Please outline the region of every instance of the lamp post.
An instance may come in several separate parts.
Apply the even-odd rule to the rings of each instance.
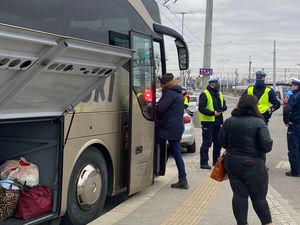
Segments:
[[[204,53],[203,64],[203,68],[210,68],[211,66],[211,57],[212,37],[212,29],[213,9],[213,0],[207,0],[206,5],[206,13],[205,28],[204,47]],[[203,75],[202,78],[202,91],[205,90],[206,86],[208,82],[209,77],[205,75]]]

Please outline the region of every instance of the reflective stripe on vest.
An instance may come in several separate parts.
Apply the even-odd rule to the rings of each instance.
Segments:
[[[203,93],[205,94],[207,99],[207,103],[206,108],[212,111],[216,111],[214,109],[212,97],[208,90],[206,89]],[[200,120],[200,121],[205,122],[214,122],[215,120],[215,116],[209,116],[204,114],[200,112],[199,116]],[[219,95],[221,103],[221,107],[223,108],[223,104],[224,100],[223,96],[221,92],[219,92]]]
[[[272,88],[266,87],[264,92],[262,96],[260,98],[258,102],[258,106],[257,104],[258,109],[261,114],[265,113],[271,106],[270,102],[269,101],[269,96],[268,92],[269,93],[271,89]],[[254,89],[254,86],[250,86],[247,90],[247,94],[250,95],[254,95],[253,93]]]

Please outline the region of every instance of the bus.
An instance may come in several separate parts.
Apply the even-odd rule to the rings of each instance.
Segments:
[[[131,195],[154,183],[155,176],[164,175],[166,150],[156,146],[155,139],[155,94],[157,78],[166,72],[166,57],[164,41],[164,35],[172,37],[177,50],[179,67],[181,71],[188,68],[189,60],[188,48],[182,36],[174,30],[161,24],[158,4],[153,0],[88,0],[84,1],[74,0],[48,0],[36,1],[2,0],[0,10],[0,164],[10,160],[16,160],[22,157],[39,167],[39,183],[47,186],[51,189],[52,210],[27,220],[18,219],[12,216],[0,222],[5,225],[26,224],[58,224],[62,220],[63,224],[84,225],[100,216],[107,196],[114,196],[121,193]]]

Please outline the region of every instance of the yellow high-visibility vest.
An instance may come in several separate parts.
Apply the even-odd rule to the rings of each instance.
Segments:
[[[188,97],[186,95],[184,98],[184,105],[188,105],[189,104]]]
[[[258,101],[258,102],[257,106],[260,113],[262,114],[266,112],[271,106],[270,102],[269,101],[269,93],[271,89],[272,88],[266,87],[264,92],[263,94]],[[254,89],[254,86],[250,86],[247,90],[247,94],[250,95],[254,95],[253,93]]]
[[[207,99],[207,103],[206,108],[212,111],[215,111],[213,104],[212,96],[211,96],[210,92],[206,89],[203,93],[205,94]],[[200,112],[199,116],[200,120],[200,121],[205,122],[214,122],[215,120],[215,116],[209,116],[204,114]],[[219,95],[221,103],[221,107],[223,108],[223,104],[224,100],[223,96],[221,92],[219,92]]]

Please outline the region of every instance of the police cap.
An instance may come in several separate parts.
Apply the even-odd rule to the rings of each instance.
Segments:
[[[267,74],[263,71],[258,71],[255,73],[256,77],[257,78],[265,78]]]
[[[291,84],[298,85],[300,86],[300,80],[295,78],[292,78],[291,80]]]
[[[215,76],[211,76],[208,82],[209,84],[212,83],[218,83],[219,82],[219,78]]]

